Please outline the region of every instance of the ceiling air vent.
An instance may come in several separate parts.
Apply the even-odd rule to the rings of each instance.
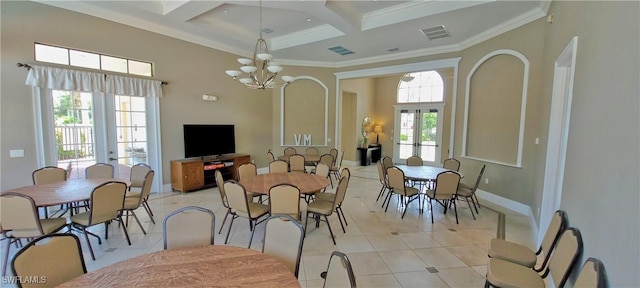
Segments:
[[[352,51],[345,48],[341,46],[336,46],[334,47],[328,48],[329,50],[339,54],[343,56],[351,54],[352,54],[356,53]]]
[[[421,32],[427,36],[429,40],[433,40],[443,38],[452,37],[446,29],[444,25],[438,25],[440,26],[436,26],[429,28],[421,29]]]

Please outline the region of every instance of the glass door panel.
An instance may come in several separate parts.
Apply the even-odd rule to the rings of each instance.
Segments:
[[[441,104],[431,104],[427,105],[404,105],[396,107],[395,128],[399,133],[394,133],[394,141],[396,144],[394,148],[394,163],[406,163],[406,159],[412,156],[418,156],[422,158],[424,165],[439,166],[441,149],[440,150],[441,136],[439,132],[442,125],[441,112]]]
[[[116,151],[112,150],[108,153],[117,155],[117,159],[120,169],[119,174],[123,179],[128,179],[131,167],[139,163],[149,164],[147,152],[148,150],[147,144],[146,99],[145,97],[139,97],[115,95],[114,100],[114,112],[113,117],[115,121],[115,135]]]
[[[415,142],[414,139],[415,131],[414,127],[415,113],[407,110],[401,110],[399,118],[400,128],[399,127],[400,134],[399,141],[396,141],[399,154],[399,158],[405,160],[410,157],[414,154],[414,146]]]

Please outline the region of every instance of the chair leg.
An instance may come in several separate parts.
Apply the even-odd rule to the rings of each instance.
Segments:
[[[220,234],[225,223],[227,218],[230,213],[230,209],[227,209],[227,211],[224,218],[219,230],[218,234]]]
[[[95,261],[95,256],[91,246],[90,241],[88,235],[90,235],[86,232],[88,232],[84,226],[82,229],[84,233],[87,244],[89,248],[92,259],[93,260]]]
[[[378,202],[381,196],[384,195],[385,186],[383,185],[380,190],[376,200],[376,202]]]
[[[237,216],[236,215],[232,215],[231,221],[229,226],[227,235],[225,240],[225,244],[228,244],[229,237],[231,230],[234,220]]]
[[[304,236],[302,236],[306,238],[306,233],[308,229],[307,230],[308,220],[309,212],[307,212],[305,218],[304,232]]]
[[[344,234],[345,233],[346,233],[341,217],[341,216],[338,209],[336,209],[336,213],[342,228]]]
[[[249,243],[247,248],[249,249],[251,248],[252,240],[254,236],[256,223],[256,220],[251,220],[250,218],[250,222],[254,223],[252,225],[254,229],[252,230]]]
[[[154,221],[153,215],[150,211],[150,208],[148,208],[148,204],[144,204],[146,203],[144,202],[143,201],[142,206],[145,210],[153,224],[155,224],[155,219]]]
[[[408,197],[404,196],[403,198],[404,198],[405,205],[404,210],[402,214],[401,219],[403,219],[408,209],[409,201]]]
[[[478,209],[482,207],[480,205],[478,199],[475,193],[475,192],[471,195],[473,195],[473,198],[475,198],[475,201],[477,205],[476,211],[478,214]]]
[[[465,198],[467,202],[469,208],[471,212],[473,219],[476,220],[476,219],[475,215],[471,206],[471,204],[469,200],[473,201],[473,198],[471,197],[467,198]],[[474,206],[475,208],[475,204],[474,202]]]
[[[451,202],[453,202],[454,209],[454,213],[456,218],[456,224],[459,224],[458,219],[457,211],[457,207],[455,199],[452,199]]]
[[[325,220],[328,226],[328,228],[330,232],[331,237],[334,244],[335,245],[337,245],[335,240],[334,233],[333,235],[332,230],[327,216],[325,214],[324,217],[325,215]]]
[[[342,216],[342,218],[344,222],[345,226],[348,226],[348,224],[344,215],[343,209],[341,208],[341,204],[340,206],[336,207],[339,208],[340,213]]]
[[[150,215],[150,216],[154,216],[154,215],[147,201],[147,199],[144,199],[143,202],[147,208]]]
[[[141,229],[144,235],[146,235],[146,232],[143,227],[137,216],[134,211],[130,211]]]
[[[432,200],[433,199],[429,198],[429,202],[431,214],[431,220],[432,224],[434,223],[434,219],[433,216],[434,212],[433,209]]]
[[[124,224],[122,224],[125,235],[126,238],[129,246],[131,246],[131,242],[126,227],[124,227]],[[121,215],[118,215],[118,216],[117,220],[122,223],[123,220],[122,219]]]

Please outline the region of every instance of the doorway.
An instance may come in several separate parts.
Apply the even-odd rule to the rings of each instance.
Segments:
[[[422,157],[423,165],[435,166],[439,166],[441,155],[443,118],[442,120],[443,104],[424,104],[422,105],[400,105],[395,107],[394,130],[398,133],[394,133],[394,156],[393,158],[395,163],[405,163],[407,158],[414,156]]]

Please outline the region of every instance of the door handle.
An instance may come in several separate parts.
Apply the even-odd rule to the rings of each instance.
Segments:
[[[119,159],[110,157],[109,160],[110,161],[116,161]]]

